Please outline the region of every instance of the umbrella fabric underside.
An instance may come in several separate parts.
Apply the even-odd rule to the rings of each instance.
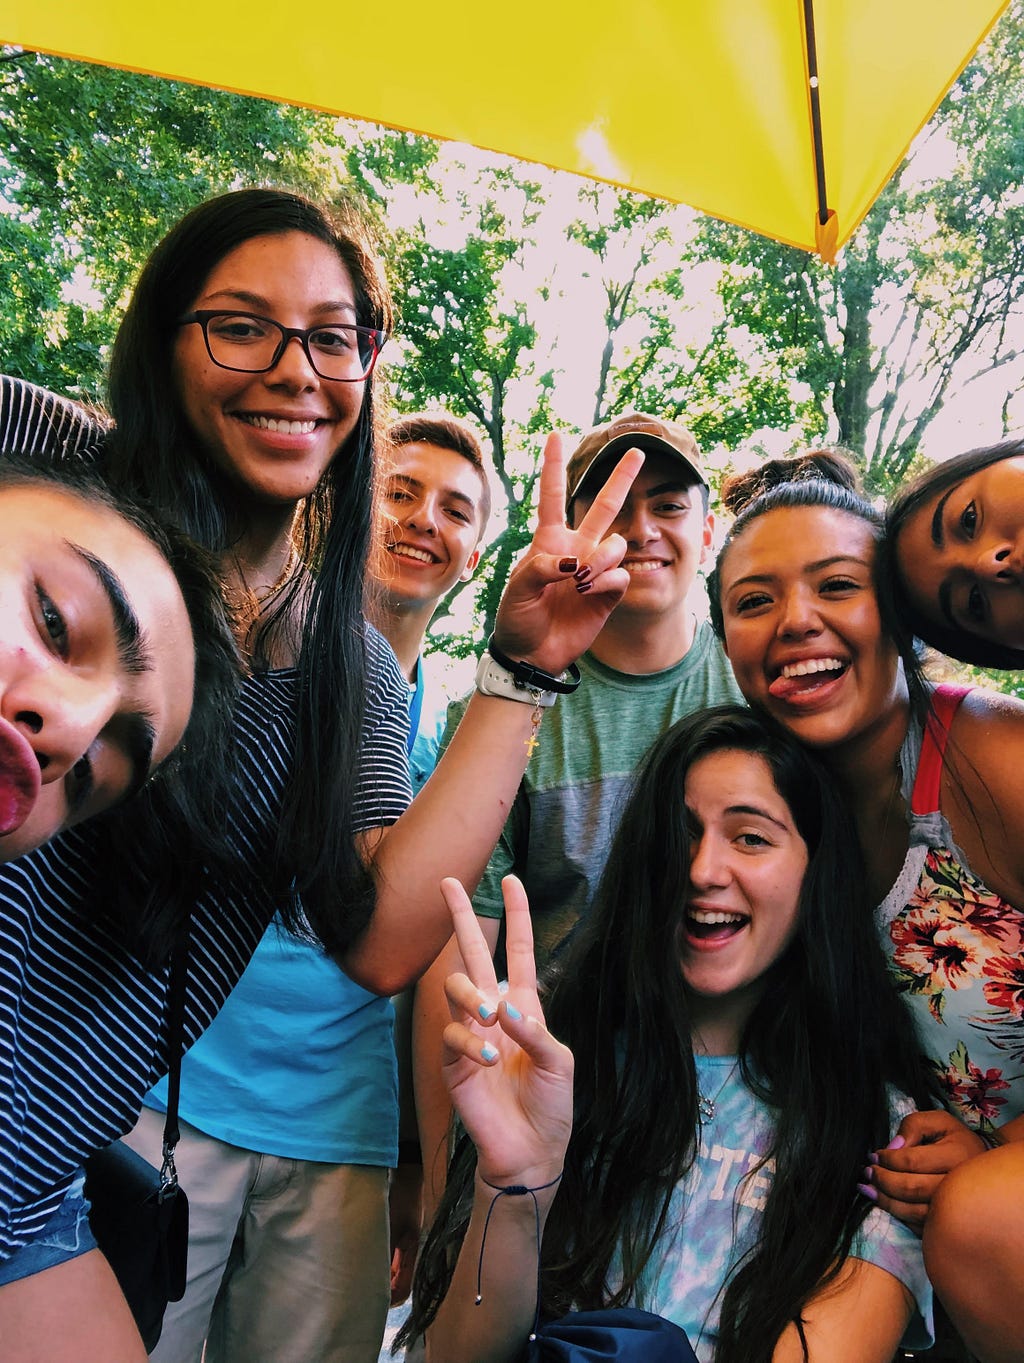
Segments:
[[[516,6],[470,4],[463,0],[392,0],[389,5],[306,6],[300,13],[276,0],[252,0],[246,7],[210,0],[180,0],[153,8],[131,0],[0,0],[0,41],[327,110],[480,146],[599,178],[697,208],[808,250],[815,250],[818,213],[809,103],[804,0],[520,0]],[[919,130],[1005,6],[1006,0],[813,0],[826,196],[839,246],[853,233]]]

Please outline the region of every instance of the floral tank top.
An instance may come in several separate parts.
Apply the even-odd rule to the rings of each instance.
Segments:
[[[909,733],[901,755],[906,782],[912,782],[910,847],[900,875],[877,912],[880,935],[895,982],[913,1012],[924,1051],[935,1066],[951,1109],[970,1127],[983,1130],[1002,1125],[1024,1112],[1024,913],[991,890],[971,871],[938,807],[945,746],[955,711],[969,688],[940,685],[932,695],[936,721]]]

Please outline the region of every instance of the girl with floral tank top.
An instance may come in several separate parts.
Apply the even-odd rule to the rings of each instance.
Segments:
[[[708,586],[713,616],[747,701],[771,714],[826,762],[854,812],[873,902],[879,903],[879,929],[896,984],[915,1016],[922,1046],[941,1079],[949,1111],[910,1113],[890,1147],[870,1154],[862,1190],[869,1199],[923,1232],[926,1262],[940,1296],[965,1338],[984,1361],[1024,1360],[1024,1332],[1017,1303],[1024,1297],[1024,1255],[1020,1250],[1021,1205],[1010,1214],[1024,1167],[1024,913],[1024,792],[1019,771],[1024,744],[1024,704],[980,690],[956,693],[928,686],[892,606],[881,514],[859,494],[853,469],[834,453],[817,452],[794,461],[772,461],[725,484],[722,498],[737,515]],[[978,1179],[974,1167],[1005,1171],[992,1215],[945,1213],[960,1184]],[[960,1300],[965,1258],[999,1270]]]

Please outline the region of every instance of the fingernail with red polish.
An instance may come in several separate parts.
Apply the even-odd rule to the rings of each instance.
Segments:
[[[862,1184],[857,1184],[857,1190],[870,1201],[876,1202],[878,1197],[878,1192],[873,1186]]]
[[[574,576],[577,582],[584,582],[590,577],[591,571],[591,567],[588,565],[583,565],[575,571]]]
[[[559,560],[559,571],[563,573],[576,575],[578,567],[578,558],[574,557],[564,557]]]
[[[577,582],[576,589],[579,594],[584,594],[592,589],[594,583],[587,581]]]

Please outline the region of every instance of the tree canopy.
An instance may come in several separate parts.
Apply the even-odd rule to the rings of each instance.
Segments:
[[[454,652],[467,652],[491,623],[502,581],[526,538],[542,433],[553,426],[576,432],[633,408],[675,417],[691,427],[715,468],[815,441],[839,441],[861,461],[869,489],[887,491],[914,469],[929,431],[948,399],[982,376],[1007,375],[992,417],[997,430],[1009,426],[1024,360],[1024,65],[1021,60],[1023,0],[1015,0],[1008,17],[962,77],[835,267],[685,209],[539,167],[283,105],[13,49],[0,53],[0,344],[5,370],[65,392],[101,401],[106,354],[138,268],[167,227],[204,196],[248,183],[281,183],[327,199],[357,194],[377,224],[399,306],[397,336],[385,353],[395,406],[400,412],[442,406],[477,423],[491,446],[502,503],[474,585],[475,622],[439,611],[436,640]]]

